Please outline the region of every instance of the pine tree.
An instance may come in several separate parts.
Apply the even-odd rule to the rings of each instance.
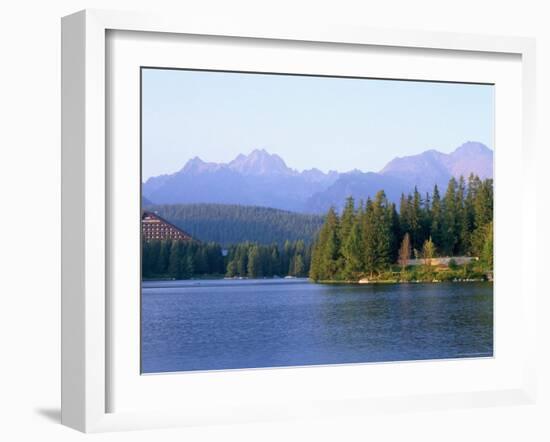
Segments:
[[[355,205],[353,197],[349,196],[346,200],[346,202],[342,213],[340,225],[341,225],[340,232],[340,240],[341,244],[345,244],[349,235],[350,235],[355,219]]]
[[[475,214],[474,203],[475,197],[479,188],[480,181],[478,177],[473,174],[469,175],[466,193],[464,201],[464,215],[463,226],[467,231],[467,238],[466,249],[465,253],[471,255],[472,253],[472,233],[474,229],[474,224]]]
[[[248,258],[247,275],[252,278],[256,278],[262,276],[262,270],[261,266],[260,253],[259,249],[257,245],[254,245],[248,249]]]
[[[326,223],[327,227],[327,236],[323,251],[322,252],[322,268],[325,274],[328,279],[337,279],[340,268],[340,228],[339,219],[333,208],[328,211]]]
[[[457,240],[457,244],[455,248],[455,253],[459,255],[465,254],[468,248],[469,237],[468,223],[466,205],[466,194],[465,181],[462,175],[460,176],[457,189],[456,196],[457,224],[457,232],[458,236]]]
[[[493,179],[487,179],[482,182],[476,195],[474,202],[474,211],[475,215],[474,222],[475,228],[483,227],[493,220]]]
[[[474,213],[474,229],[471,236],[471,251],[475,256],[479,256],[482,254],[486,237],[486,229],[489,223],[491,223],[493,219],[493,182],[490,178],[479,183],[479,186],[475,195],[473,203]]]
[[[294,262],[293,275],[296,276],[303,276],[305,269],[304,261],[302,256],[301,254],[297,254],[294,258]]]
[[[397,212],[396,207],[394,203],[392,203],[389,208],[390,224],[390,235],[391,239],[390,252],[390,262],[393,263],[397,261],[399,252],[400,240],[401,234],[399,216]]]
[[[230,260],[227,266],[226,276],[229,277],[234,277],[238,275],[237,267],[237,263],[233,260]]]
[[[399,238],[406,233],[411,231],[410,214],[411,209],[410,204],[410,199],[406,197],[402,192],[400,200],[399,213],[400,229],[400,233]]]
[[[278,249],[276,245],[272,245],[271,250],[271,262],[272,274],[275,275],[280,275],[281,271],[280,266],[280,257]]]
[[[359,219],[356,218],[342,248],[342,253],[344,260],[343,278],[347,280],[357,279],[364,267],[363,260],[363,238],[361,226]]]
[[[434,187],[432,198],[430,214],[430,236],[432,237],[435,244],[440,245],[443,243],[443,214],[441,200],[439,190],[437,184]]]
[[[194,274],[194,264],[192,255],[188,252],[186,256],[183,260],[182,271],[182,279],[191,279]]]
[[[249,243],[244,243],[238,245],[236,252],[236,262],[237,274],[242,277],[247,276],[248,266],[248,251]]]
[[[173,241],[171,245],[170,253],[169,258],[168,273],[172,278],[179,279],[181,278],[181,259],[180,250],[181,246],[179,241]]]
[[[379,191],[376,195],[373,207],[374,239],[375,253],[374,270],[379,273],[387,268],[391,262],[391,247],[392,243],[391,232],[391,222],[388,207],[388,202],[384,191]]]
[[[290,262],[292,254],[293,254],[291,242],[287,240],[284,244],[283,250],[281,256],[281,270],[284,275],[286,275],[290,274]]]
[[[373,204],[369,198],[367,201],[364,215],[361,222],[363,237],[363,258],[364,272],[369,274],[371,278],[376,270],[377,259],[376,224]]]
[[[445,196],[443,200],[443,216],[442,243],[441,245],[443,253],[449,255],[453,255],[457,244],[459,231],[457,227],[458,223],[457,200],[456,194],[457,188],[457,181],[452,177],[449,182]]]
[[[142,278],[147,278],[151,276],[152,271],[151,242],[143,240],[142,241],[141,256],[142,274]]]
[[[335,279],[339,277],[339,267],[342,262],[340,258],[340,241],[339,243],[340,232],[339,219],[334,209],[332,206],[329,210],[324,223],[319,233],[318,239],[314,248],[310,273],[310,277],[314,280]]]
[[[414,248],[419,248],[422,246],[424,239],[423,234],[423,230],[424,218],[422,208],[423,204],[421,196],[416,186],[415,186],[411,204],[410,209],[409,219],[411,240]]]
[[[166,241],[161,241],[160,245],[160,249],[155,273],[159,275],[163,275],[167,273],[168,269],[169,260],[171,247],[171,240],[164,240]]]
[[[322,247],[319,237],[315,243],[314,243],[312,252],[310,269],[309,272],[309,278],[314,281],[318,281],[322,278],[321,261],[321,257],[322,253],[321,252]]]

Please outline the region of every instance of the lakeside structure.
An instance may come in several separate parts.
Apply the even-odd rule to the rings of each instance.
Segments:
[[[142,228],[142,237],[144,241],[161,240],[170,240],[189,241],[193,240],[190,234],[179,228],[155,213],[147,211],[143,211],[141,220]]]
[[[452,260],[457,265],[464,265],[468,264],[473,261],[479,261],[479,257],[461,256],[448,256],[446,257],[435,257],[427,259],[424,258],[410,259],[406,262],[408,266],[414,266],[427,265],[434,266],[449,267]]]

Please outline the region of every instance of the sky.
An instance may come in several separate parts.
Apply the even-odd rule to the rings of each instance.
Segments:
[[[205,161],[228,162],[241,153],[247,154],[256,149],[265,149],[282,157],[288,166],[301,171],[315,167],[323,171],[333,170],[344,172],[354,169],[365,171],[378,171],[394,157],[418,154],[431,148],[448,153],[467,141],[479,141],[493,149],[494,129],[494,85],[485,85],[346,78],[152,69],[142,69],[142,179],[180,170],[188,160],[197,156]]]

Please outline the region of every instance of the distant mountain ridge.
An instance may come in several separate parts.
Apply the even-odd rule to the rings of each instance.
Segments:
[[[381,175],[390,176],[405,180],[409,183],[423,188],[448,182],[451,177],[467,176],[474,173],[482,179],[491,178],[493,173],[493,152],[483,144],[474,142],[467,142],[448,154],[433,150],[429,150],[417,155],[396,158],[391,161],[380,171]]]
[[[493,152],[485,144],[470,141],[461,145],[451,153],[447,154],[432,149],[419,154],[392,159],[379,173],[369,172],[354,172],[340,175],[339,179],[325,190],[314,195],[306,201],[305,211],[319,213],[325,213],[331,205],[340,209],[346,197],[352,196],[356,199],[372,198],[380,190],[384,190],[389,200],[397,203],[402,193],[408,194],[416,187],[423,194],[427,192],[432,193],[434,185],[438,185],[440,191],[444,192],[450,179],[462,176],[466,178],[472,173],[484,179],[493,177]]]
[[[170,175],[163,175],[151,178],[143,184],[143,196],[155,204],[204,203],[254,205],[303,212],[305,200],[315,193],[322,191],[332,184],[340,175],[336,172],[323,173],[318,168],[299,172],[286,166],[285,162],[278,155],[270,154],[264,150],[254,150],[248,155],[240,155],[228,163],[219,163],[205,162],[197,157],[188,161],[180,171]]]
[[[315,168],[301,171],[289,168],[281,157],[263,150],[254,150],[248,155],[241,154],[228,163],[205,162],[197,157],[188,161],[181,170],[173,174],[153,177],[143,183],[142,192],[145,199],[155,204],[200,203],[234,204],[269,207],[299,212],[323,213],[331,206],[340,207],[346,197],[351,196],[357,199],[371,198],[383,188],[391,201],[397,201],[402,192],[407,193],[417,187],[422,192],[431,192],[435,183],[444,190],[451,177],[468,176],[472,173],[483,179],[493,177],[493,151],[481,143],[469,141],[448,154],[431,149],[419,154],[393,159],[379,172],[363,172],[357,169],[346,173],[332,171],[325,173]]]

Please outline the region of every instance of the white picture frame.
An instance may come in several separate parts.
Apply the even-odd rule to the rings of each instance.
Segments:
[[[108,337],[108,329],[112,316],[109,303],[108,246],[112,238],[110,203],[108,139],[105,123],[109,117],[107,103],[109,90],[106,78],[107,52],[106,36],[109,31],[132,31],[160,33],[164,35],[188,35],[248,38],[288,42],[331,43],[375,46],[381,48],[424,49],[475,53],[482,58],[486,54],[510,54],[521,58],[521,143],[520,155],[523,169],[523,189],[534,188],[534,169],[535,40],[524,38],[350,28],[339,26],[305,26],[298,28],[276,24],[271,27],[249,23],[220,23],[196,20],[191,17],[161,17],[150,15],[94,10],[86,10],[63,18],[62,23],[62,424],[87,432],[204,424],[220,422],[237,422],[331,415],[363,414],[376,410],[392,411],[493,405],[532,402],[536,393],[535,370],[535,339],[526,340],[521,361],[522,370],[521,383],[501,388],[466,390],[459,393],[444,390],[413,395],[396,392],[370,397],[339,397],[338,393],[313,401],[293,401],[269,404],[240,403],[227,414],[198,409],[192,414],[187,410],[129,411],[109,411],[108,397],[112,387],[109,374],[113,358]],[[535,255],[535,193],[521,190],[521,240],[520,244],[521,292],[517,307],[522,313],[518,321],[526,337],[535,335],[536,291],[535,281],[527,277],[527,257]],[[253,382],[267,382],[265,369]],[[232,377],[243,376],[243,372],[233,372]],[[334,366],[331,371],[347,369]]]

